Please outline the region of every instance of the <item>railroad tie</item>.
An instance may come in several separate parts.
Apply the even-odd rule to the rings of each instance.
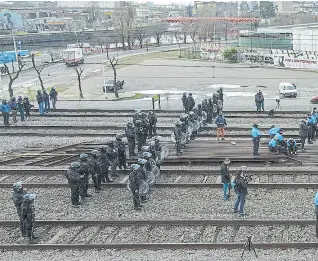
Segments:
[[[68,228],[64,228],[60,230],[51,238],[51,239],[46,242],[46,244],[55,244],[68,230]]]

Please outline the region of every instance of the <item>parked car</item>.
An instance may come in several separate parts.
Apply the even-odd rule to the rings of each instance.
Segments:
[[[279,84],[279,92],[280,96],[287,97],[294,97],[296,98],[298,93],[297,92],[297,88],[295,84],[293,83],[283,82]]]
[[[315,96],[311,98],[311,103],[314,104],[318,104],[318,96]]]
[[[114,82],[113,80],[109,80],[105,82],[103,87],[103,91],[104,93],[106,89],[106,92],[114,92]],[[116,85],[117,85],[118,90],[123,89],[124,81],[124,80],[122,81],[117,81]]]

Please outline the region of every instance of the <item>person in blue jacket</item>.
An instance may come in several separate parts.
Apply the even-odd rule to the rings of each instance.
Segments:
[[[4,121],[4,125],[7,126],[9,126],[9,114],[11,110],[10,104],[9,106],[6,100],[3,100],[1,105],[1,109]]]
[[[308,114],[306,122],[306,124],[308,127],[308,144],[313,144],[312,140],[313,126],[313,122],[311,116],[311,114]]]
[[[312,129],[312,134],[311,138],[313,142],[314,141],[316,140],[317,124],[317,116],[315,112],[313,112],[311,113]]]
[[[292,138],[289,138],[286,143],[287,143],[287,155],[289,156],[298,154],[297,153],[297,145],[296,141]]]
[[[251,133],[253,144],[253,153],[254,157],[258,157],[260,155],[259,152],[259,146],[261,135],[261,133],[258,127],[259,127],[258,124],[254,123],[253,126]]]
[[[271,140],[273,138],[280,129],[281,128],[274,126],[276,125],[272,125],[269,131],[268,132],[270,136]]]
[[[273,139],[276,140],[277,144],[277,151],[278,153],[282,153],[283,152],[283,148],[287,147],[286,146],[286,144],[284,140],[283,133],[283,129],[280,129],[276,134]]]
[[[277,142],[274,138],[270,140],[268,146],[269,146],[269,150],[272,152],[277,152]]]
[[[37,93],[36,98],[38,103],[39,109],[39,111],[40,115],[44,115],[44,105],[43,96],[41,90],[38,90]]]

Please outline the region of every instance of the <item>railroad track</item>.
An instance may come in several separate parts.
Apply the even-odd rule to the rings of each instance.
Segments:
[[[252,180],[249,184],[249,187],[254,188],[283,189],[294,188],[318,188],[318,176],[316,172],[310,172],[306,173],[300,172],[284,172],[247,172],[252,174]],[[11,188],[13,183],[17,181],[21,181],[29,188],[50,188],[69,187],[64,176],[65,170],[54,170],[36,169],[32,171],[30,169],[26,172],[21,170],[13,172],[4,170],[5,171],[0,170],[0,188]],[[220,173],[215,171],[216,172],[202,171],[198,170],[194,171],[190,170],[188,171],[184,170],[180,171],[172,170],[162,170],[161,175],[156,181],[155,187],[160,188],[167,188],[171,187],[180,188],[203,188],[207,187],[214,188],[219,188],[221,185]],[[125,187],[128,179],[129,170],[124,171],[120,171],[119,176],[114,183],[103,184],[104,187],[112,187],[116,188]]]
[[[10,238],[2,237],[0,240],[0,250],[6,250],[45,249],[101,249],[105,248],[114,249],[190,249],[243,248],[243,244],[247,241],[247,236],[252,236],[253,245],[257,248],[317,248],[317,240],[315,237],[315,220],[248,220],[240,219],[238,220],[109,220],[105,221],[101,220],[42,220],[36,221],[36,232],[39,237],[37,244],[26,244],[24,239],[20,237],[18,221],[0,221],[0,227],[4,235],[11,235]]]

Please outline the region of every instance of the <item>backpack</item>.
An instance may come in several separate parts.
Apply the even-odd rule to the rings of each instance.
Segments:
[[[237,183],[236,182],[236,178],[235,178],[231,185],[232,185],[232,187],[234,190],[237,195],[239,192],[239,187]]]

